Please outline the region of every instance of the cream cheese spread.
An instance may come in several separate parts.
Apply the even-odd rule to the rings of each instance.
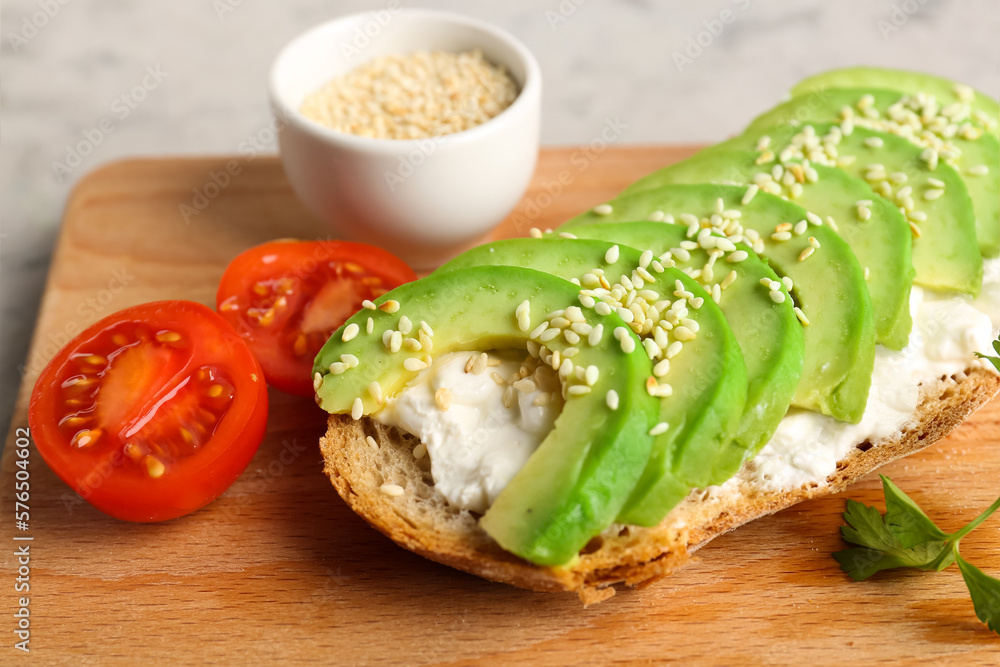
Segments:
[[[398,396],[388,399],[385,406],[373,416],[381,422],[398,427],[417,436],[426,447],[431,463],[431,472],[436,487],[453,506],[483,513],[521,468],[551,430],[562,406],[561,397],[536,386],[534,391],[513,390],[509,408],[504,405],[504,396],[521,367],[521,360],[490,355],[494,364],[479,372],[466,371],[471,359],[480,353],[460,352],[446,354],[436,358],[430,367],[420,372]],[[443,387],[451,394],[447,409],[443,409],[435,395]],[[558,386],[553,373],[552,384]]]
[[[874,443],[893,434],[913,418],[920,398],[919,383],[958,373],[976,363],[974,352],[989,352],[1000,328],[1000,259],[985,260],[983,286],[978,298],[936,293],[913,286],[910,303],[914,324],[907,347],[897,352],[878,346],[867,408],[860,424],[848,424],[820,414],[792,408],[770,441],[739,475],[762,491],[790,490],[809,483],[823,484],[853,447],[867,439]],[[436,488],[455,506],[483,513],[509,482],[550,431],[561,408],[558,392],[550,395],[551,400],[537,400],[544,390],[517,394],[509,409],[502,400],[509,384],[498,384],[492,373],[508,379],[518,372],[520,360],[508,359],[480,374],[465,371],[472,352],[445,354],[417,376],[400,395],[390,399],[374,418],[417,435],[427,447]],[[453,398],[445,411],[435,402],[435,393],[444,386]]]

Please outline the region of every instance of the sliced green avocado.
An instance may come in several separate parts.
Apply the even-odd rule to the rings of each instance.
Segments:
[[[916,94],[934,95],[942,105],[963,101],[963,95],[970,104],[977,118],[995,135],[1000,131],[1000,102],[990,96],[946,78],[924,73],[896,69],[869,67],[851,67],[831,70],[806,78],[795,86],[790,92],[792,96],[820,92],[832,88],[882,88]]]
[[[587,394],[570,393],[552,431],[480,520],[480,525],[506,550],[541,565],[560,565],[571,561],[587,542],[613,522],[648,463],[652,441],[648,431],[656,424],[659,401],[648,394],[643,384],[652,367],[636,337],[627,331],[636,348],[627,354],[613,333],[626,325],[614,312],[604,317],[588,310],[582,311],[588,325],[603,325],[603,334],[595,345],[580,344],[572,362],[578,367],[596,366],[601,373]],[[375,303],[394,311],[390,300],[400,304],[395,312],[362,309],[337,330],[315,358],[317,401],[328,413],[351,413],[358,398],[366,415],[379,410],[379,403],[368,388],[377,381],[384,396],[398,395],[418,371],[414,366],[431,361],[428,350],[412,351],[408,345],[401,345],[398,352],[390,353],[383,341],[385,331],[407,329],[420,342],[421,321],[431,326],[434,357],[451,351],[527,348],[530,332],[553,313],[577,301],[579,289],[569,282],[535,270],[509,267],[477,267],[424,278],[401,286],[378,298]],[[330,365],[343,362],[348,353],[361,362],[334,375]],[[516,310],[525,300],[530,304],[528,328],[520,325]],[[544,344],[551,350],[565,351],[570,346],[562,336]],[[618,394],[618,409],[608,409],[605,396],[612,390]],[[366,333],[369,316],[373,321],[373,333]]]
[[[747,399],[740,426],[732,445],[716,467],[715,478],[725,480],[732,476],[747,458],[752,458],[767,443],[790,404],[802,375],[804,344],[803,328],[795,315],[791,298],[776,304],[760,284],[761,279],[779,281],[779,277],[746,245],[737,243],[735,252],[742,251],[745,256],[726,253],[717,258],[712,280],[699,283],[708,289],[719,284],[719,305],[740,346],[747,368],[748,384]],[[574,228],[576,236],[628,244],[636,248],[650,249],[660,257],[686,240],[686,226],[656,222],[633,222],[585,225]],[[683,253],[666,256],[679,268],[701,270],[710,260],[709,252],[701,247]],[[720,289],[725,280],[726,290]]]
[[[547,238],[506,240],[475,247],[438,269],[438,274],[478,265],[526,266],[583,282],[581,300],[589,304],[588,298],[604,296],[593,272],[598,268],[612,290],[626,280],[634,286],[621,289],[628,294],[634,289],[637,303],[668,304],[683,299],[690,307],[682,318],[695,322],[696,338],[683,343],[681,351],[667,361],[668,370],[647,379],[671,385],[672,393],[661,399],[659,422],[665,424],[664,431],[655,437],[649,462],[618,522],[654,526],[694,488],[722,483],[736,471],[732,459],[744,460],[745,449],[737,444],[738,454],[734,454],[733,439],[741,423],[748,382],[741,350],[720,309],[694,280],[676,269],[665,267],[660,272],[647,260],[646,279],[638,275],[636,268],[643,264],[642,252],[636,248],[595,240]],[[652,362],[659,365],[666,357],[666,350],[675,339],[672,331],[641,327],[636,317],[632,327],[638,328]],[[677,280],[692,296],[688,298],[675,296]],[[615,261],[608,262],[610,251]],[[666,304],[658,309],[667,312]]]
[[[963,111],[954,112],[950,118],[936,112],[926,117],[923,110],[932,112],[937,103],[920,105],[916,97],[898,91],[870,88],[832,88],[817,94],[801,94],[756,118],[749,127],[749,131],[781,125],[792,119],[817,122],[841,122],[850,117],[850,123],[870,129],[897,134],[924,148],[933,148],[942,155],[941,160],[956,168],[963,177],[972,200],[976,219],[976,231],[981,253],[986,257],[996,257],[1000,252],[1000,161],[1000,140],[993,134],[983,131],[959,116]]]
[[[820,165],[811,165],[815,181],[796,170],[788,173],[800,176],[789,183],[782,173],[777,182],[771,177],[773,164],[759,164],[757,151],[716,149],[710,148],[680,162],[668,166],[642,179],[626,189],[627,194],[670,184],[710,182],[740,184],[756,183],[767,191],[787,197],[825,221],[832,217],[837,231],[850,246],[863,269],[867,269],[867,283],[875,316],[876,342],[892,349],[901,349],[907,344],[912,324],[909,300],[913,277],[911,232],[905,217],[893,204],[875,194],[864,180],[850,176],[839,169]],[[871,221],[858,221],[856,202],[871,199]],[[792,187],[799,182],[800,188]]]
[[[753,149],[767,138],[768,148],[760,154],[770,153],[779,164],[807,158],[813,163],[839,167],[851,175],[865,179],[879,195],[904,208],[914,231],[912,253],[916,284],[938,290],[977,294],[981,286],[983,269],[971,200],[963,179],[953,167],[939,162],[932,171],[922,154],[924,150],[899,136],[857,127],[847,136],[834,124],[812,123],[799,126],[788,125],[758,129],[739,136],[708,150]],[[892,183],[894,176],[899,182],[898,186]]]
[[[786,276],[794,282],[790,292],[809,323],[804,329],[805,345],[803,374],[793,402],[798,407],[819,411],[844,421],[857,422],[862,417],[867,401],[875,355],[874,324],[870,298],[861,268],[849,246],[827,225],[810,225],[807,233],[779,241],[772,240],[777,224],[793,225],[807,217],[804,209],[778,196],[760,192],[749,198],[746,187],[719,185],[683,185],[666,186],[622,196],[608,203],[609,209],[599,208],[580,215],[563,226],[561,231],[572,232],[577,226],[607,222],[627,222],[670,214],[680,223],[687,214],[698,218],[687,232],[697,235],[702,220],[716,226],[724,224],[730,231],[741,227],[761,241],[753,247],[779,275]],[[811,238],[821,246],[813,253]]]

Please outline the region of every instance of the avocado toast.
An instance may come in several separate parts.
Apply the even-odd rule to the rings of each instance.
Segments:
[[[396,542],[429,558],[499,581],[533,589],[576,591],[586,603],[612,596],[615,583],[639,584],[669,573],[705,542],[731,528],[809,497],[838,491],[868,471],[938,440],[995,393],[1000,382],[972,356],[969,344],[983,351],[1000,324],[1000,267],[989,261],[984,288],[980,248],[960,182],[947,181],[948,207],[926,211],[928,226],[943,224],[935,212],[944,209],[962,231],[942,260],[913,242],[913,264],[879,300],[893,323],[878,339],[871,276],[851,249],[866,237],[842,238],[835,224],[754,183],[706,174],[705,182],[631,189],[553,233],[476,248],[425,279],[371,302],[331,338],[314,365],[318,403],[333,414],[321,447],[333,485],[354,510]],[[528,414],[534,406],[556,405],[556,424],[485,505],[463,505],[443,491],[447,457],[476,448],[443,449],[438,434],[392,420],[396,403],[424,383],[436,389],[423,417],[446,428],[467,400],[437,380],[458,354],[460,384],[469,396],[492,383],[470,384],[471,376],[492,377],[505,407]],[[848,192],[872,192],[871,203],[848,208],[891,212],[897,230],[909,207],[893,205],[910,194],[877,194],[858,171],[843,170]],[[910,287],[910,275],[941,276],[938,260],[960,269],[949,286],[969,297]],[[772,158],[783,172],[809,173],[813,140]],[[767,152],[757,135],[735,140],[724,150]],[[803,129],[773,128],[768,136],[793,146]],[[767,345],[752,324],[757,313],[777,337]],[[895,231],[891,263],[908,256]],[[513,352],[515,373],[508,377],[487,368],[505,369]],[[545,390],[548,373],[558,373],[558,385]],[[494,481],[493,461],[482,474]]]

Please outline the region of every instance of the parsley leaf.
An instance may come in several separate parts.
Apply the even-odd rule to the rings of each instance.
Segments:
[[[938,542],[946,541],[948,536],[940,530],[918,506],[914,501],[886,477],[880,475],[883,485],[887,511],[885,517],[885,522],[902,547],[908,549],[920,544],[933,541]]]
[[[960,570],[970,592],[977,617],[986,624],[989,629],[1000,634],[1000,581],[987,575],[973,565],[961,558],[956,549],[956,559]]]
[[[977,352],[976,355],[980,358],[988,360],[1000,371],[1000,357],[998,357],[981,354]],[[1000,338],[993,342],[993,347],[999,356],[1000,354]]]
[[[877,509],[849,499],[844,517],[848,525],[842,526],[841,531],[845,541],[858,546],[832,554],[844,572],[856,581],[864,580],[882,570],[907,567],[923,570],[942,570],[957,561],[970,593],[977,616],[991,630],[1000,634],[1000,581],[987,575],[960,557],[958,542],[1000,507],[1000,499],[961,530],[948,534],[940,530],[915,502],[886,477],[882,476],[887,511],[883,516]],[[1000,353],[1000,340],[994,345]],[[1000,364],[999,358],[994,363]]]

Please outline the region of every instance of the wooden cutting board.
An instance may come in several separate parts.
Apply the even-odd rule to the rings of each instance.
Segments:
[[[645,590],[627,591],[585,610],[573,596],[528,592],[485,581],[438,565],[398,548],[347,510],[323,475],[316,441],[324,429],[324,416],[311,401],[273,392],[268,436],[247,470],[220,500],[190,516],[154,526],[113,521],[80,501],[31,449],[30,527],[26,532],[13,529],[14,432],[27,426],[25,407],[38,370],[71,335],[100,317],[130,305],[155,299],[185,298],[213,305],[216,285],[228,261],[245,248],[276,237],[320,237],[325,231],[295,200],[276,158],[236,160],[242,171],[224,188],[211,187],[211,175],[225,170],[228,158],[135,160],[106,166],[83,179],[69,200],[2,464],[3,531],[8,545],[4,555],[4,641],[0,662],[16,657],[13,612],[17,607],[15,546],[30,544],[30,655],[47,663],[193,664],[293,662],[455,664],[490,662],[560,665],[596,662],[667,660],[738,665],[922,660],[997,665],[1000,639],[976,619],[965,587],[955,567],[943,573],[886,573],[864,584],[848,581],[829,554],[844,547],[838,535],[845,495],[818,499],[738,529],[701,550],[695,563]],[[944,442],[884,469],[946,529],[955,530],[992,502],[1000,491],[1000,401],[994,400]],[[494,232],[496,237],[526,235],[529,226],[550,227],[602,201],[647,172],[693,153],[694,147],[627,147],[594,153],[573,149],[544,149],[531,190],[517,211]],[[963,554],[988,572],[1000,574],[1000,519],[993,519],[963,542]],[[878,479],[872,475],[845,494],[868,503],[882,502]],[[200,212],[184,220],[182,204]]]

